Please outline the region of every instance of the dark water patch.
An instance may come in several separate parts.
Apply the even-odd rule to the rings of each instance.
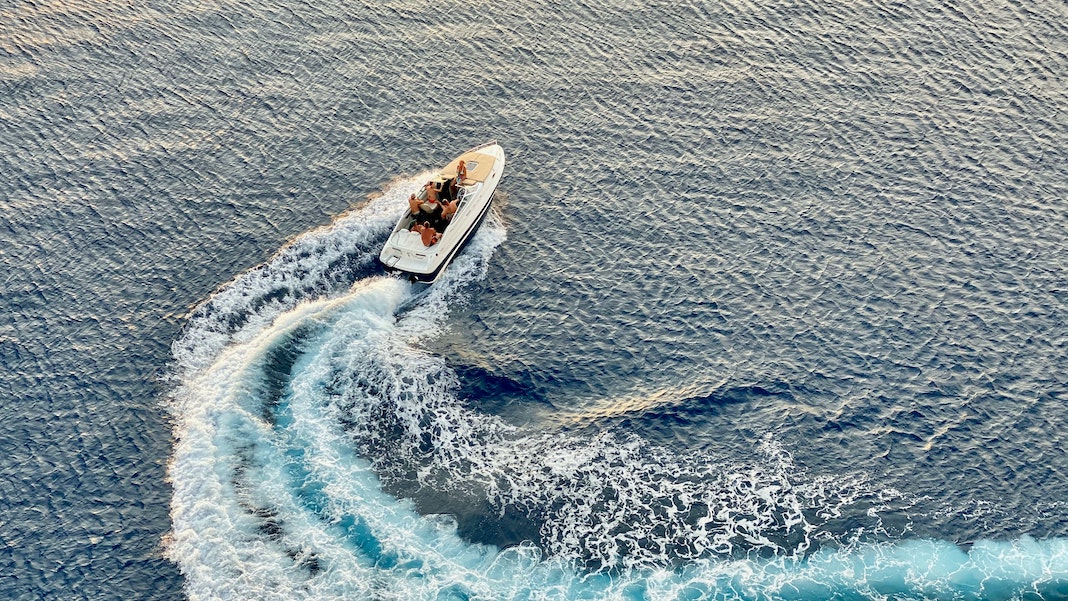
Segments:
[[[797,394],[812,396],[804,387],[786,383],[769,383],[745,385],[717,385],[712,393],[693,394],[690,387],[679,390],[655,391],[647,394],[635,393],[617,401],[601,401],[574,413],[560,411],[549,418],[549,422],[560,423],[564,431],[593,436],[598,432],[620,430],[635,433],[656,444],[689,448],[700,446],[708,447],[711,441],[702,441],[701,432],[708,431],[711,437],[724,439],[739,435],[737,418],[747,413],[764,414],[797,405]],[[744,434],[751,437],[744,445],[744,453],[751,453],[761,437],[749,431]]]
[[[263,521],[259,526],[259,531],[275,542],[280,539],[284,531],[284,523],[278,518],[277,514],[269,510],[259,508],[251,510],[251,513]]]
[[[480,411],[484,411],[493,415],[503,416],[515,423],[525,423],[530,420],[530,416],[523,417],[522,413],[536,411],[539,405],[552,409],[552,405],[540,392],[538,387],[526,378],[515,379],[508,376],[494,374],[492,370],[477,365],[449,363],[450,368],[455,371],[460,384],[456,392],[457,397],[469,402]]]
[[[264,420],[273,427],[278,426],[278,408],[289,392],[289,384],[292,378],[294,365],[304,355],[303,342],[314,333],[314,325],[297,328],[288,335],[285,340],[273,347],[265,356],[263,369],[264,377],[261,384],[262,392],[261,412]]]
[[[308,572],[310,576],[315,576],[322,572],[324,568],[321,564],[321,560],[316,554],[290,550],[287,553],[296,563],[298,567]]]
[[[498,508],[477,499],[467,499],[462,496],[434,494],[428,491],[423,491],[412,498],[421,514],[429,516],[440,515],[447,515],[456,522],[456,533],[465,540],[472,543],[493,545],[503,550],[518,545],[532,544],[540,548],[543,552],[547,551],[542,541],[541,529],[543,521],[515,507]]]
[[[242,501],[241,505],[244,510],[257,521],[257,528],[260,534],[276,545],[280,545],[285,553],[293,562],[297,568],[307,573],[309,577],[314,577],[324,570],[321,560],[317,553],[304,548],[293,548],[285,543],[286,529],[286,524],[276,509],[255,505],[248,501]]]

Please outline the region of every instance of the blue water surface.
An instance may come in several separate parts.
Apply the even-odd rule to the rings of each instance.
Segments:
[[[889,3],[596,2],[98,2],[45,0],[0,6],[0,565],[0,596],[15,599],[1068,599],[1068,466],[1063,448],[1068,416],[1068,12],[1060,2]],[[490,220],[443,280],[427,289],[384,276],[374,259],[408,194],[456,153],[492,138],[509,157]]]

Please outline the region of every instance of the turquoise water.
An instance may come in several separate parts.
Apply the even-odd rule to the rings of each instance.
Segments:
[[[1065,492],[1066,310],[1068,32],[1063,4],[593,3],[112,3],[39,2],[0,8],[0,262],[0,425],[0,587],[8,598],[241,599],[1068,599]],[[495,137],[509,156],[487,224],[441,282],[423,288],[384,275],[374,259],[408,194],[460,150]]]

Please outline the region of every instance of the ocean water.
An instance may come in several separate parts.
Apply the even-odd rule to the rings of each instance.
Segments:
[[[392,599],[465,600],[1068,599],[1068,30],[1068,5],[1057,1],[827,2],[344,2],[15,0],[0,5],[0,597],[12,599]],[[438,284],[420,287],[382,273],[376,255],[410,192],[459,151],[492,138],[503,144],[509,162],[487,223]]]

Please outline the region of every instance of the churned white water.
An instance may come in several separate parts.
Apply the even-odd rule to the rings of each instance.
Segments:
[[[1064,541],[979,542],[967,553],[948,543],[932,541],[872,542],[864,536],[883,530],[880,509],[903,500],[897,491],[880,488],[861,472],[817,476],[799,468],[773,436],[765,436],[760,455],[741,463],[701,451],[680,455],[621,430],[586,431],[518,426],[472,408],[457,396],[458,380],[445,358],[424,351],[423,344],[445,335],[450,308],[464,302],[465,285],[480,278],[506,231],[494,215],[439,282],[429,287],[372,274],[348,286],[328,273],[346,255],[352,270],[374,259],[374,248],[357,252],[391,226],[394,210],[421,179],[396,181],[382,194],[327,226],[296,239],[266,264],[232,281],[196,310],[182,338],[175,345],[173,411],[177,442],[169,473],[174,489],[167,553],[182,568],[190,598],[329,599],[641,599],[867,597],[986,598],[994,592],[1059,591],[1068,576]],[[488,516],[519,516],[533,524],[534,538],[505,548],[464,539],[448,510],[428,514],[390,490],[485,508]],[[836,520],[856,506],[866,506],[869,521],[845,529]]]

